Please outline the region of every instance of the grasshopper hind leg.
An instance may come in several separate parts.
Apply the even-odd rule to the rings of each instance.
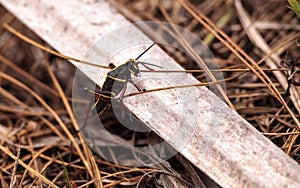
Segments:
[[[88,108],[86,116],[82,127],[80,128],[83,129],[87,126],[89,117],[93,109],[95,108],[99,118],[101,118],[101,116],[106,109],[110,106],[110,98],[104,99],[103,96],[109,96],[110,92],[101,91],[101,88],[99,87],[97,87],[96,90],[92,90],[88,88],[85,88],[83,89],[95,98],[91,100],[89,106],[88,104]]]

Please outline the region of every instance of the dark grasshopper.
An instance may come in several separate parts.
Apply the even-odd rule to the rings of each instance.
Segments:
[[[95,97],[95,101],[91,109],[96,108],[98,115],[100,115],[110,106],[111,102],[111,100],[120,94],[119,100],[121,101],[122,100],[125,93],[127,84],[128,82],[132,84],[136,87],[138,91],[142,91],[131,79],[131,75],[137,76],[135,77],[139,76],[140,72],[138,65],[140,64],[150,70],[154,70],[150,68],[147,65],[155,66],[161,68],[160,66],[154,65],[152,64],[139,61],[138,60],[142,55],[146,53],[149,49],[155,45],[155,43],[154,43],[143,52],[135,59],[130,59],[123,64],[119,66],[116,67],[115,65],[111,64],[108,66],[113,69],[107,73],[107,76],[105,81],[102,87],[99,91],[96,91],[89,89],[86,90]]]

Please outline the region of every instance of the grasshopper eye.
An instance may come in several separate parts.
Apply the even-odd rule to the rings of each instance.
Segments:
[[[132,59],[128,61],[127,67],[131,74],[135,75],[133,76],[138,76],[140,72],[139,69],[138,65],[136,64],[134,60],[132,60]]]

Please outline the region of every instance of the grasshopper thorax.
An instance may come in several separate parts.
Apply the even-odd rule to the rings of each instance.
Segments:
[[[138,61],[134,59],[130,59],[126,62],[127,68],[130,72],[131,74],[135,76],[139,76],[140,70],[139,72]]]

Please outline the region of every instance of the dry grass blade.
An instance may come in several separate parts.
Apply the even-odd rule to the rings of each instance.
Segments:
[[[0,72],[0,77],[1,77],[10,81],[16,85],[22,88],[33,96],[49,111],[55,118],[73,144],[78,153],[81,157],[85,164],[90,174],[93,175],[93,173],[90,166],[88,164],[79,146],[74,137],[70,132],[66,126],[55,111],[40,97],[33,91],[28,87],[10,76]]]
[[[69,104],[65,95],[54,74],[48,62],[46,62],[47,69],[52,79],[54,84],[58,91],[64,104],[67,111],[71,119],[76,131],[78,132],[80,140],[83,146],[86,155],[85,158],[79,147],[79,146],[76,141],[73,144],[77,150],[89,172],[91,176],[95,179],[96,187],[103,187],[99,170],[95,162],[94,157],[92,154],[90,149],[81,135],[79,131],[79,127],[72,111],[70,104]],[[73,140],[75,140],[74,137]]]
[[[39,178],[44,182],[52,187],[57,188],[59,187],[54,184],[49,180],[38,172],[29,166],[25,164],[22,160],[18,159],[17,158],[10,150],[6,148],[1,145],[0,146],[0,150],[1,150],[8,155],[13,159],[18,161],[18,165],[19,164],[32,173]]]
[[[197,58],[199,64],[201,64],[201,66],[209,77],[213,82],[217,82],[217,80],[203,61],[192,48],[180,33],[174,27],[175,32],[180,36],[179,42],[183,43],[183,45],[193,56]],[[230,107],[235,110],[235,108],[234,106],[229,99],[226,94],[223,88],[218,84],[216,85],[218,89],[222,96]],[[160,9],[164,16],[167,20],[170,23],[175,24],[169,16],[165,9],[161,6],[159,6]]]
[[[16,179],[15,175],[16,177],[16,172],[18,164],[18,162],[20,155],[21,150],[22,149],[18,148],[17,155],[15,160],[14,169],[13,167],[13,172],[9,188],[14,188],[16,183]]]
[[[129,94],[124,96],[125,97],[133,96],[142,94],[147,93],[155,92],[160,91],[168,90],[173,89],[186,88],[202,86],[208,86],[217,85],[223,82],[224,82],[234,79],[234,76],[233,78],[229,78],[221,80],[220,80],[213,82],[209,82],[196,84],[184,85],[177,86],[163,87],[154,89],[150,89],[146,91],[143,91],[132,93]]]
[[[10,67],[19,74],[31,81],[38,85],[40,87],[44,89],[48,92],[53,95],[58,96],[57,92],[56,92],[48,86],[41,82],[37,79],[35,78],[31,75],[27,73],[23,70],[10,61],[6,58],[4,56],[0,55],[0,61],[9,66]]]
[[[255,46],[260,49],[266,54],[272,54],[269,59],[265,59],[265,60],[269,67],[273,69],[277,69],[278,68],[277,63],[278,65],[280,61],[280,57],[274,52],[274,50],[273,53],[270,52],[272,51],[270,47],[265,41],[253,23],[252,23],[250,18],[243,6],[240,0],[236,0],[235,3],[239,17],[243,26],[244,27],[247,34],[250,39]],[[300,95],[294,87],[291,88],[292,92],[292,100],[295,106],[298,110],[298,112],[300,112],[300,108],[299,103],[300,99]],[[281,83],[282,87],[286,89],[288,86],[287,80],[282,72],[274,72],[274,74],[280,83]]]
[[[43,117],[41,116],[45,115],[49,115],[48,113],[42,112],[41,113],[37,112],[27,105],[18,99],[8,92],[2,88],[0,88],[0,91],[3,97],[5,97],[13,102],[18,105],[22,107],[25,107],[23,108],[27,110],[25,111],[22,109],[13,109],[8,107],[2,106],[4,107],[0,106],[0,108],[1,110],[13,112],[22,113],[29,115],[34,115],[38,116],[62,139],[60,140],[66,140],[66,138],[58,131],[56,127],[51,124],[53,123],[51,123]],[[25,146],[21,148],[30,148]]]
[[[31,166],[33,162],[34,163],[36,162],[36,158],[38,158],[41,153],[42,153],[52,147],[50,146],[46,147],[43,148],[39,151],[35,153],[35,151],[34,153],[32,149],[31,152],[32,150],[32,156],[33,156],[28,164],[28,166]],[[23,182],[26,177],[28,170],[27,168],[24,172],[22,177],[20,181],[20,185],[22,185]],[[38,169],[36,164],[35,163],[35,168]],[[42,174],[42,171],[38,172],[41,174]]]
[[[17,36],[27,42],[39,48],[52,54],[67,60],[73,61],[86,64],[92,66],[108,69],[110,69],[109,67],[105,66],[98,65],[88,62],[71,57],[64,55],[55,51],[40,44],[35,42],[32,40],[26,37],[11,27],[6,23],[3,23],[3,27],[13,34]]]
[[[28,92],[33,96],[49,111],[55,118],[65,131],[66,133],[69,137],[72,142],[76,143],[75,139],[74,138],[70,133],[62,121],[54,110],[39,96],[32,90],[28,87],[22,83],[8,75],[1,72],[0,73],[0,77],[4,78],[5,79],[10,81],[16,85],[22,88]],[[76,149],[78,149],[80,153],[80,151],[79,147]]]

